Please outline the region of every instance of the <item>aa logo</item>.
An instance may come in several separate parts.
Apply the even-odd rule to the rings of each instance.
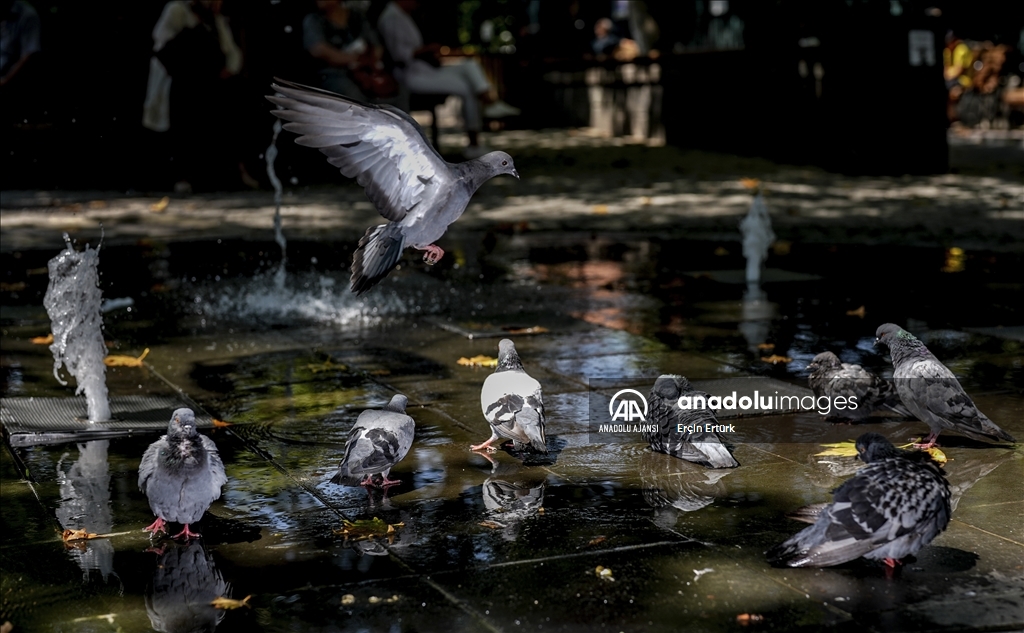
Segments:
[[[633,389],[622,389],[613,395],[609,404],[609,412],[612,421],[635,422],[644,422],[648,413],[648,404],[645,397],[639,392]]]

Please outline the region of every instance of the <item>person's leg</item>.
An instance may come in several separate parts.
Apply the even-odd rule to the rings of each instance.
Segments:
[[[460,97],[462,101],[462,112],[470,146],[478,145],[478,133],[482,128],[479,99],[475,89],[470,83],[462,70],[457,66],[444,66],[425,72],[411,72],[406,74],[405,81],[410,92],[424,94],[434,94],[455,95]]]

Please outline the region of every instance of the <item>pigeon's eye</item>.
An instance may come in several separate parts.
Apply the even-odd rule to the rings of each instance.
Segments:
[[[502,161],[502,166],[507,166],[508,164],[508,162],[506,161]]]

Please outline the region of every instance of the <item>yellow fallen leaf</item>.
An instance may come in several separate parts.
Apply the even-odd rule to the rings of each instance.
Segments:
[[[147,347],[142,354],[138,358],[122,355],[110,355],[104,358],[104,365],[111,367],[119,366],[132,367],[141,367],[143,364],[143,360],[148,354],[150,350]]]
[[[606,581],[613,582],[615,581],[611,569],[601,566],[597,566],[595,570],[595,574],[599,578]]]
[[[213,419],[212,421],[214,428],[220,428],[232,426],[232,423],[224,421],[217,419]]]
[[[375,516],[373,519],[352,521],[342,520],[342,525],[341,529],[332,531],[334,534],[343,536],[347,540],[351,539],[355,541],[368,540],[378,536],[384,536],[388,538],[389,542],[393,541],[396,529],[404,527],[404,523],[389,524]]]
[[[498,362],[496,358],[483,355],[479,355],[471,358],[462,357],[458,359],[457,364],[464,366],[496,367]]]
[[[715,257],[716,256],[725,256],[729,255],[729,251],[725,248],[721,246],[717,246],[714,252]]]
[[[846,311],[846,316],[856,316],[862,319],[866,316],[866,310],[864,304],[858,308],[854,310],[850,310]]]
[[[597,214],[608,214],[609,210],[608,206],[603,204],[599,204],[592,207],[592,213]]]
[[[102,200],[94,200],[89,202],[89,208],[94,209],[99,209],[106,208],[108,205],[106,201]]]
[[[942,464],[947,463],[947,459],[944,453],[938,448],[933,446],[933,447],[926,449],[917,449],[914,442],[896,447],[905,450],[922,450],[930,455],[935,462]]]
[[[54,338],[52,333],[48,334],[48,335],[40,337],[35,337],[31,339],[31,343],[41,345],[48,345],[54,343]]]
[[[512,335],[524,335],[545,333],[549,331],[548,329],[542,326],[533,326],[531,327],[522,328],[510,327],[502,327],[503,330]]]
[[[760,184],[759,179],[749,178],[741,178],[740,183],[744,188],[753,190],[759,188]]]
[[[242,607],[251,608],[249,601],[251,597],[251,593],[241,600],[238,600],[225,597],[217,597],[209,603],[216,608],[226,610],[232,610]]]
[[[828,450],[814,454],[817,456],[830,456],[853,457],[858,455],[855,441],[849,440],[844,442],[825,444],[820,445]]]
[[[492,529],[502,529],[506,527],[506,526],[498,522],[490,520],[486,520],[479,523],[480,526],[486,527]]]
[[[18,292],[24,290],[27,286],[25,282],[13,282],[15,283],[0,282],[0,291],[7,292]]]
[[[762,343],[758,345],[758,349],[767,350],[765,351],[774,349],[775,345],[774,343]]]
[[[90,533],[83,529],[74,529],[76,530],[65,529],[62,534],[62,540],[66,543],[71,541],[86,540],[96,539],[99,535],[95,533]]]
[[[774,254],[780,256],[784,256],[789,254],[791,250],[792,243],[786,240],[781,240],[781,239],[774,242],[771,247]]]
[[[595,546],[607,540],[607,536],[598,536],[588,542],[587,546]]]
[[[164,196],[161,200],[151,205],[150,206],[150,210],[157,213],[162,212],[168,207],[170,200],[169,196]]]
[[[351,594],[344,594],[341,599],[341,604],[347,606],[354,604],[356,601],[355,596]]]
[[[775,364],[792,362],[793,359],[789,357],[773,354],[770,356],[761,358],[762,361],[768,363]]]

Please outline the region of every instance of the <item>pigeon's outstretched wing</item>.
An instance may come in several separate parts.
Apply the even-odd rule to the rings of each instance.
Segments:
[[[823,510],[814,524],[765,553],[772,564],[794,567],[820,567],[836,565],[862,557],[875,560],[888,559],[897,560],[917,552],[944,530],[950,519],[950,494],[948,485],[939,468],[924,455],[919,459],[893,458],[869,464],[835,490],[834,501]]]
[[[286,122],[284,128],[299,135],[296,144],[319,149],[343,175],[355,179],[383,217],[394,222],[402,221],[412,210],[432,197],[427,185],[433,185],[435,190],[448,188],[454,180],[449,167],[426,139],[417,123],[405,113],[393,107],[363,104],[329,92],[276,79],[272,87],[281,94],[266,97],[279,108],[272,113]]]

